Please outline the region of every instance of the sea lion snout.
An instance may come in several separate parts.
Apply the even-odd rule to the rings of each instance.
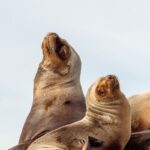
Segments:
[[[70,49],[71,49],[69,45],[65,40],[60,38],[58,34],[51,32],[53,33],[48,33],[46,37],[44,39],[42,45],[42,49],[45,50],[46,50],[44,54],[45,55],[49,56],[50,55],[55,55],[62,60],[67,60],[65,59],[69,58],[71,52]]]
[[[49,51],[50,52],[55,51],[59,51],[57,50],[61,49],[62,45],[63,45],[59,36],[55,33],[48,33],[46,37],[48,40],[48,45],[47,46],[49,47],[47,47]]]

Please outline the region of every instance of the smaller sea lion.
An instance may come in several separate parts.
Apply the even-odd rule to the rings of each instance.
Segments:
[[[148,130],[150,129],[150,92],[146,92],[148,93],[139,94],[129,97],[129,102],[131,106],[131,110],[132,118],[131,124],[132,128],[132,132],[137,132],[141,131]]]
[[[101,150],[123,150],[128,141],[130,137],[131,131],[131,119],[130,106],[124,94],[120,91],[120,87],[119,82],[116,76],[112,75],[107,76],[103,77],[96,81],[88,90],[86,99],[87,105],[87,111],[85,117],[81,120],[65,126],[59,128],[48,133],[36,140],[29,146],[28,150],[50,150],[54,149],[61,150],[82,150],[83,146],[87,141],[89,136],[102,141]]]

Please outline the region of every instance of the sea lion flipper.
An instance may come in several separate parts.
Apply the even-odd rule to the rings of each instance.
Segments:
[[[136,132],[131,134],[131,137],[128,143],[125,148],[125,150],[131,150],[129,149],[136,150],[148,150],[148,147],[150,147],[150,130],[146,130],[148,131]]]
[[[7,150],[27,150],[27,149],[29,145],[30,144],[24,143],[26,144],[19,144]]]

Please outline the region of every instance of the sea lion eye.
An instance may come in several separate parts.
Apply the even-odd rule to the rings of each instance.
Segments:
[[[97,91],[98,95],[103,96],[105,95],[105,92],[103,88],[97,88]]]

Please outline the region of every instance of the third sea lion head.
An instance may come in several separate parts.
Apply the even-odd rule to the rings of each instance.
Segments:
[[[95,102],[108,102],[108,101],[110,102],[120,98],[120,97],[122,94],[120,88],[120,86],[117,76],[113,75],[108,75],[104,76],[97,80],[90,88],[88,92],[88,95],[87,95],[90,99],[90,101]]]
[[[120,85],[118,79],[115,75],[109,75],[105,76],[101,78],[97,81],[97,84],[95,88],[95,94],[98,101],[104,100],[108,100],[113,99],[119,96],[120,92]]]

